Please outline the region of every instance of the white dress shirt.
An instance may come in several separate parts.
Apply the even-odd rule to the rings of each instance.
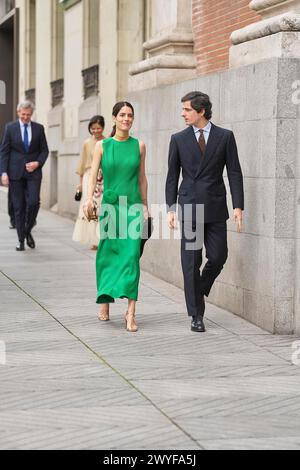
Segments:
[[[205,141],[206,145],[208,141],[208,140],[212,125],[210,121],[209,121],[207,125],[203,128],[203,133]],[[196,140],[198,141],[200,134],[200,129],[194,125],[192,126],[194,131]]]
[[[32,138],[32,131],[31,122],[29,122],[27,126],[28,140],[29,145],[30,145]],[[21,130],[22,140],[24,143],[24,131],[25,133],[24,123],[20,120],[19,119],[20,128]]]

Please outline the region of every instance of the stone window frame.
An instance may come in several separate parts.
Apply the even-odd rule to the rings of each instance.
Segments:
[[[15,0],[5,0],[5,13],[7,14],[12,10],[15,8]]]
[[[31,102],[35,105],[36,101],[36,89],[34,88],[30,88],[32,89],[27,89],[25,92],[25,99],[30,101]]]
[[[64,9],[68,9],[70,8],[81,1],[83,0],[57,0],[60,7]]]
[[[97,96],[99,93],[99,65],[97,64],[86,69],[82,70],[83,85],[83,89],[84,97],[85,100],[91,96]]]
[[[64,79],[62,78],[51,82],[50,84],[51,88],[51,101],[52,107],[54,107],[62,103],[63,102],[64,94]]]

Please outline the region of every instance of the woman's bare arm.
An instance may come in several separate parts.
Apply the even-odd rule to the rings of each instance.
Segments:
[[[95,189],[97,180],[97,177],[102,157],[103,151],[102,142],[100,141],[96,144],[95,148],[92,163],[91,172],[89,180],[88,191],[88,200],[92,200]]]
[[[140,167],[139,180],[139,184],[142,201],[144,208],[144,212],[145,218],[149,216],[148,209],[148,184],[146,174],[145,164],[146,154],[146,148],[145,144],[141,141],[139,142],[140,148]]]

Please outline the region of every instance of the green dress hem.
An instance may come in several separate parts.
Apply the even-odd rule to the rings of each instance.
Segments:
[[[99,304],[110,303],[114,303],[115,301],[115,299],[121,299],[126,298],[128,299],[137,301],[138,300],[137,296],[133,296],[133,295],[129,297],[128,295],[115,295],[105,294],[101,294],[97,296],[96,303]]]

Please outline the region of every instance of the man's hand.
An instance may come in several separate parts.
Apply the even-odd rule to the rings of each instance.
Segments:
[[[7,174],[3,174],[1,178],[2,184],[7,187],[9,186],[9,178]]]
[[[26,170],[30,173],[31,173],[36,170],[39,166],[39,162],[31,162],[26,164]]]
[[[242,209],[238,208],[235,208],[233,214],[233,220],[236,224],[237,230],[239,233],[242,231],[242,222],[243,218],[242,211],[243,213]]]
[[[177,222],[176,213],[174,212],[168,212],[167,218],[168,222],[168,225],[171,230],[172,228],[172,230],[177,228]]]

